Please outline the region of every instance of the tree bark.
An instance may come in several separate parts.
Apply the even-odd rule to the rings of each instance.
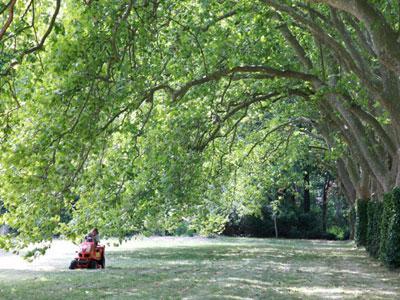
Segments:
[[[304,173],[303,180],[304,178],[304,190],[303,209],[304,213],[309,213],[310,211],[311,204],[310,195],[310,188],[309,190],[310,184],[310,175],[308,170],[307,169]]]
[[[337,99],[335,95],[331,95],[329,98],[330,103],[339,111],[343,118],[347,123],[350,129],[355,140],[354,141],[358,146],[361,152],[368,164],[371,170],[381,185],[385,192],[389,191],[390,187],[390,181],[389,183],[388,173],[381,158],[374,151],[372,147],[373,143],[368,139],[368,135],[363,128],[362,123],[349,111],[345,108],[341,102]]]
[[[323,188],[322,205],[322,228],[323,232],[326,232],[327,228],[327,216],[328,198],[328,193],[330,185],[330,178],[329,173],[327,173],[325,179]]]
[[[394,72],[399,76],[400,74],[400,44],[398,41],[398,36],[396,32],[386,21],[385,17],[377,10],[365,0],[308,0],[311,2],[316,2],[328,4],[332,7],[348,12],[364,23],[372,38],[375,50],[381,62],[385,67]]]
[[[352,182],[351,181],[347,171],[345,165],[344,161],[342,159],[338,159],[337,162],[338,180],[341,182],[345,192],[346,197],[350,205],[354,205],[356,198],[356,190]]]
[[[276,214],[274,214],[273,219],[274,223],[275,237],[278,238],[278,229],[277,222],[277,218]]]

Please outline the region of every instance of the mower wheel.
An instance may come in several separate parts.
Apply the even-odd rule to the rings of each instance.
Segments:
[[[105,267],[105,257],[103,257],[100,261],[99,259],[99,264],[103,270]]]
[[[70,269],[72,270],[77,268],[77,266],[78,262],[76,260],[72,260],[74,261],[71,261],[69,268]]]
[[[88,267],[90,269],[96,269],[97,267],[97,265],[96,261],[90,261]]]

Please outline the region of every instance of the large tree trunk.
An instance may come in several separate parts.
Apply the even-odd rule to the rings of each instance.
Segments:
[[[326,176],[323,189],[322,202],[322,228],[323,232],[326,232],[327,228],[327,216],[328,198],[328,193],[330,185],[330,179],[329,172]]]
[[[346,194],[353,198],[355,189],[359,198],[369,197],[368,193],[387,192],[400,183],[400,157],[396,154],[400,146],[400,92],[398,75],[400,75],[400,41],[397,34],[374,5],[362,0],[315,0],[310,2],[323,2],[334,8],[348,12],[339,14],[335,9],[331,9],[331,20],[339,37],[333,38],[326,29],[311,18],[305,18],[296,7],[287,5],[277,0],[262,0],[272,7],[291,16],[295,23],[301,24],[314,37],[316,44],[323,44],[326,51],[320,53],[321,59],[325,58],[328,62],[322,72],[329,72],[331,76],[327,78],[324,74],[321,79],[311,81],[316,91],[330,87],[334,90],[343,71],[355,74],[363,85],[373,101],[378,101],[389,115],[391,123],[383,127],[374,114],[374,110],[370,113],[365,111],[363,107],[355,105],[354,95],[346,92],[337,92],[323,93],[326,100],[319,105],[324,106],[325,112],[338,120],[337,129],[341,134],[351,150],[351,156],[357,163],[345,164],[341,173],[346,177],[343,184],[346,190]],[[282,18],[278,15],[277,19],[282,23],[279,28],[283,36],[291,47],[305,70],[313,70],[313,64],[303,47]],[[358,40],[353,38],[352,34],[345,26],[343,15],[351,20],[354,28],[366,31],[361,33],[361,42],[367,41],[367,54],[358,48]],[[379,184],[374,191],[370,191],[367,184],[371,176],[371,182]],[[380,66],[370,64],[371,57],[379,60]],[[307,199],[305,190],[304,209],[306,209]],[[360,20],[360,24],[349,15],[354,16]],[[350,179],[352,184],[346,183]],[[353,184],[353,188],[348,187]]]
[[[309,213],[310,211],[311,204],[310,195],[310,189],[309,191],[310,185],[310,175],[308,171],[308,170],[304,172],[304,189],[303,209],[304,213]]]
[[[362,124],[357,117],[344,107],[344,105],[334,96],[336,95],[331,95],[328,99],[333,107],[337,109],[340,113],[343,118],[346,122],[348,126],[349,131],[351,131],[354,141],[358,147],[362,155],[365,159],[375,177],[382,187],[385,192],[390,191],[390,179],[388,175],[388,171],[385,167],[385,165],[381,158],[377,154],[372,147],[374,141],[369,140],[368,133],[364,129]]]
[[[337,162],[338,179],[341,183],[347,199],[350,205],[354,205],[356,198],[356,191],[355,187],[350,178],[344,163],[342,159],[338,159]]]
[[[354,206],[353,206],[350,212],[349,217],[349,224],[350,234],[349,238],[350,240],[354,240],[355,234],[355,228],[356,218]]]
[[[399,77],[400,73],[400,44],[398,41],[398,36],[396,32],[386,21],[384,16],[365,0],[311,0],[311,2],[319,2],[328,4],[331,6],[347,12],[353,15],[365,25],[372,38],[374,47],[374,51],[378,56],[381,63],[388,69],[394,71]]]
[[[275,213],[273,216],[274,225],[275,237],[276,238],[278,238],[278,230],[277,221],[277,217]]]

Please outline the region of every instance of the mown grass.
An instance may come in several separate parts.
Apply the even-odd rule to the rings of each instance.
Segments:
[[[373,260],[367,257],[363,250],[356,249],[352,242],[340,242],[234,238],[219,238],[211,241],[195,240],[189,245],[180,246],[180,240],[160,239],[150,246],[134,247],[136,242],[126,244],[121,250],[115,249],[107,253],[107,268],[103,270],[88,270],[70,271],[66,269],[68,261],[61,261],[58,270],[48,271],[16,270],[0,270],[0,299],[400,299],[400,273],[388,271]]]

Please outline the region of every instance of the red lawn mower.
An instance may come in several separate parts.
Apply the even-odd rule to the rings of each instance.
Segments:
[[[75,259],[70,263],[69,269],[92,269],[105,268],[105,258],[104,254],[105,246],[103,245],[96,245],[96,244],[91,237],[86,237],[84,242],[80,246],[79,251],[76,251],[77,255]]]

